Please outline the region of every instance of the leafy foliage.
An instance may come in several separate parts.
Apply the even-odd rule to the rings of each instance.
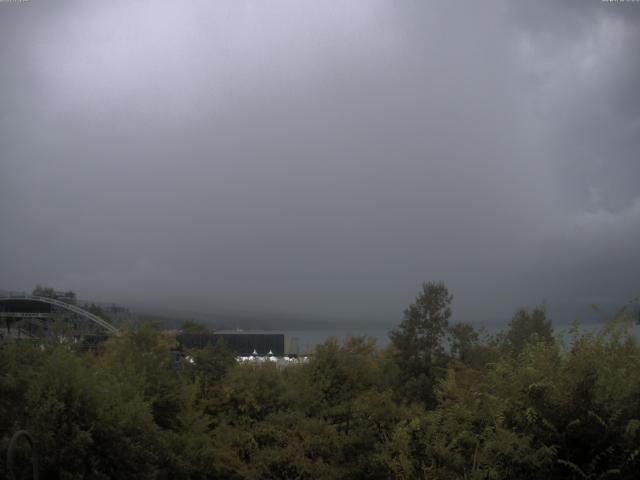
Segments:
[[[74,350],[69,344],[42,346],[8,341],[0,344],[0,457],[3,462],[11,433],[27,427],[38,443],[44,478],[77,479],[137,478],[172,479],[567,479],[636,478],[640,465],[640,347],[624,312],[597,331],[583,332],[576,326],[565,341],[555,338],[544,309],[518,310],[505,332],[490,338],[464,323],[449,325],[451,296],[443,284],[425,284],[415,303],[409,307],[388,348],[381,349],[370,339],[357,337],[340,342],[333,338],[318,347],[309,363],[278,370],[274,365],[240,365],[223,343],[184,353],[194,361],[175,362],[174,339],[148,324],[109,340],[97,351]],[[0,477],[6,474],[4,463],[0,463]]]
[[[423,284],[422,290],[414,302],[404,311],[404,318],[396,330],[391,332],[390,337],[395,348],[395,356],[402,373],[402,390],[405,397],[423,401],[430,405],[434,403],[434,388],[435,382],[442,374],[442,359],[444,351],[444,341],[448,327],[448,321],[451,316],[451,306],[452,296],[443,282],[428,282]]]

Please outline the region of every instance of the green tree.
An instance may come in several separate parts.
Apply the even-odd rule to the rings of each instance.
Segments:
[[[49,287],[42,286],[41,284],[37,284],[35,288],[33,290],[31,295],[38,296],[51,298],[55,298],[55,291],[53,288]]]
[[[144,399],[150,403],[155,422],[163,429],[171,429],[175,424],[177,416],[185,402],[181,390],[184,380],[177,373],[175,367],[175,357],[170,353],[175,346],[175,339],[160,333],[153,325],[143,324],[121,336],[111,338],[104,347],[104,351],[101,356],[100,367],[105,369],[108,374],[115,377],[124,385],[138,394],[142,394]]]
[[[313,480],[317,479],[354,478],[346,473],[336,460],[340,455],[340,443],[339,434],[333,426],[318,418],[309,418],[300,412],[290,411],[271,414],[263,421],[256,424],[252,429],[256,447],[252,462],[258,478],[278,480],[295,479],[304,479]]]
[[[451,316],[451,304],[453,297],[444,283],[440,282],[427,282],[422,285],[422,290],[414,302],[405,311],[403,320],[398,327],[389,334],[395,350],[395,357],[403,374],[402,379],[403,393],[432,405],[435,399],[433,391],[434,383],[441,373],[444,350],[444,341],[448,326],[448,321]]]
[[[504,346],[513,353],[520,352],[527,343],[536,342],[543,342],[549,344],[553,343],[553,328],[551,322],[547,317],[544,307],[537,307],[530,311],[526,307],[517,311],[512,318],[505,336],[504,337]]]
[[[195,320],[186,320],[182,322],[180,328],[181,332],[185,334],[194,334],[207,335],[212,333],[212,330],[203,323],[199,322]]]
[[[220,394],[220,386],[224,377],[230,369],[236,366],[237,363],[235,354],[227,348],[222,338],[220,338],[215,345],[208,345],[202,348],[195,348],[188,351],[184,363],[185,369],[191,373],[191,378],[199,386],[199,395],[202,402],[208,403],[210,398]]]
[[[43,352],[44,361],[34,375],[23,398],[25,406],[24,417],[18,420],[31,431],[38,444],[44,478],[83,479],[130,478],[153,478],[158,454],[157,431],[148,405],[138,394],[130,395],[126,388],[109,375],[102,374],[97,364],[100,360],[89,354],[79,355],[61,346]]]
[[[449,328],[450,344],[450,352],[453,357],[465,363],[469,360],[469,357],[474,348],[479,344],[479,335],[472,325],[467,323],[456,323]]]

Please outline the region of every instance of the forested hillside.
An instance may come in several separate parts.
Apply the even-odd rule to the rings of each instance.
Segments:
[[[381,350],[368,338],[332,339],[317,348],[310,362],[278,370],[274,365],[240,365],[223,344],[190,352],[196,362],[177,365],[169,352],[176,342],[148,324],[113,338],[96,350],[84,351],[66,343],[46,347],[9,341],[0,345],[0,430],[3,479],[6,472],[5,460],[9,438],[17,429],[28,428],[37,442],[43,478],[80,479],[134,478],[179,479],[550,479],[637,478],[640,462],[640,347],[632,333],[633,325],[624,311],[597,331],[581,332],[577,325],[566,335],[555,335],[543,309],[520,310],[501,334],[492,337],[480,335],[471,325],[451,322],[450,296],[444,284],[426,284],[391,336],[391,345]]]

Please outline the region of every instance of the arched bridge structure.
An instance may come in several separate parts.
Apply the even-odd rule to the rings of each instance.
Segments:
[[[52,319],[70,316],[85,322],[89,330],[108,335],[119,335],[119,330],[104,319],[76,305],[53,298],[33,295],[12,295],[0,296],[0,324],[10,330],[10,321],[21,321],[38,320],[45,322]],[[78,322],[74,322],[77,327]]]

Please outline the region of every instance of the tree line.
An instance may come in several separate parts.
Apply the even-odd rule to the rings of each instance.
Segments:
[[[37,442],[43,478],[70,479],[472,479],[565,479],[636,478],[640,469],[640,353],[631,321],[623,311],[596,331],[582,331],[576,323],[566,335],[555,335],[544,308],[518,310],[504,330],[495,336],[480,333],[470,324],[451,322],[451,294],[443,283],[425,283],[416,299],[405,311],[402,322],[390,333],[390,345],[379,349],[371,338],[330,339],[317,347],[310,362],[281,370],[271,364],[242,366],[222,343],[188,352],[194,361],[177,365],[171,353],[176,341],[149,323],[138,326],[90,351],[66,343],[44,346],[10,340],[0,345],[0,477],[7,474],[4,460],[12,432],[26,427]],[[23,473],[27,475],[26,460],[22,458]]]

